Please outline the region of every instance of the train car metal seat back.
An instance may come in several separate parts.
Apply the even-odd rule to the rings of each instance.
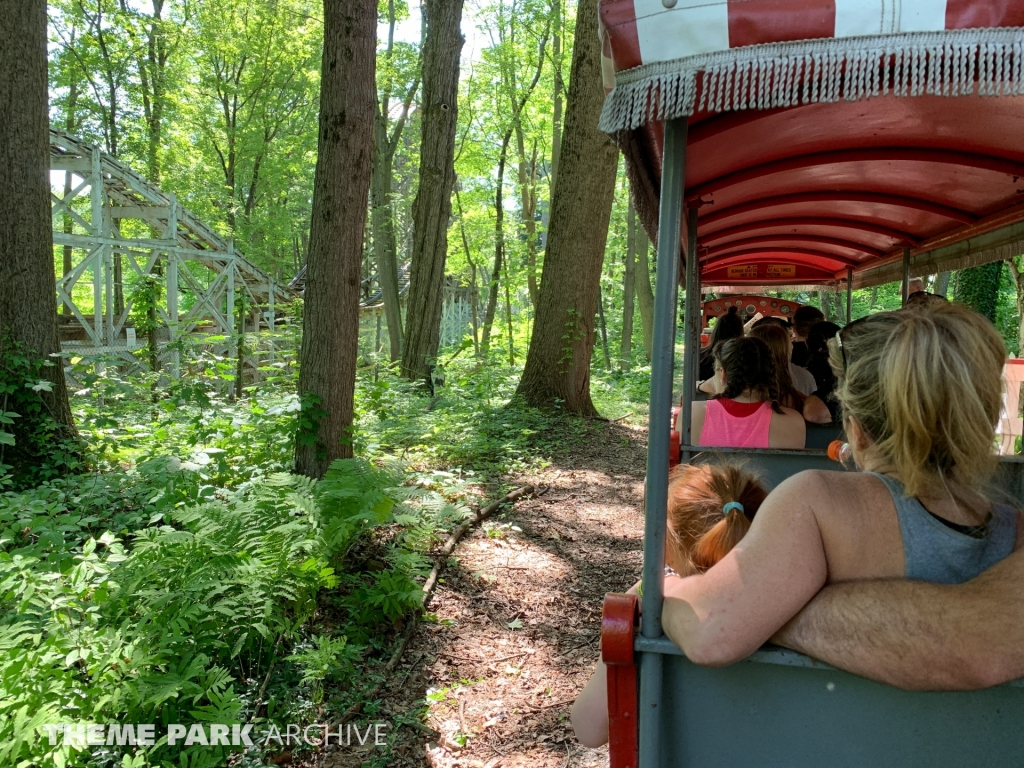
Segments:
[[[599,0],[607,97],[600,123],[624,152],[636,211],[658,247],[649,429],[642,612],[633,652],[638,671],[636,738],[613,738],[610,764],[619,766],[862,766],[866,765],[1017,766],[1024,764],[1024,689],[1011,685],[968,694],[910,694],[840,672],[788,651],[763,651],[733,667],[715,670],[695,667],[662,635],[661,620],[669,452],[683,462],[746,458],[776,483],[802,468],[832,466],[820,447],[801,451],[710,451],[692,445],[689,416],[702,326],[700,293],[753,295],[772,285],[846,291],[849,318],[852,290],[902,279],[905,300],[909,277],[982,264],[1024,252],[1024,205],[1018,192],[1024,173],[1024,4],[1016,0],[919,0],[894,4],[867,0],[744,0]],[[670,432],[679,276],[688,296],[684,308],[683,400],[677,440]],[[622,635],[632,609],[615,597],[617,690],[629,689],[630,659],[622,655]],[[1023,500],[1020,458],[1003,460],[999,483]],[[629,713],[615,709],[622,727],[633,728]]]

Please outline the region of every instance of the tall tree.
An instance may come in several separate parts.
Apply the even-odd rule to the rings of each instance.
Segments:
[[[455,173],[454,167],[460,54],[464,41],[460,31],[463,0],[422,0],[425,28],[422,58],[421,150],[418,189],[413,208],[414,228],[405,344],[402,355],[402,371],[407,378],[416,379],[426,374],[430,360],[436,356],[439,344],[448,230]]]
[[[408,117],[412,102],[419,87],[419,77],[413,77],[411,83],[404,84],[404,95],[400,89],[402,55],[407,46],[395,45],[395,29],[397,18],[395,0],[388,0],[388,33],[387,46],[382,57],[383,72],[379,74],[378,98],[374,130],[374,149],[371,180],[371,222],[375,263],[384,306],[390,345],[390,359],[394,362],[400,358],[402,341],[402,322],[399,292],[397,249],[394,220],[393,179],[393,163]],[[395,90],[399,90],[400,111],[392,126],[391,113]]]
[[[499,294],[499,283],[502,271],[507,269],[505,265],[504,206],[504,178],[509,144],[513,130],[510,126],[503,137],[499,157],[495,198],[495,210],[494,259],[485,311],[481,342],[481,354],[486,357],[490,347],[490,340]]]
[[[49,137],[46,3],[22,0],[6,4],[0,16],[0,131],[0,334],[7,334],[31,354],[47,359],[60,352],[57,312],[49,178]],[[62,363],[58,361],[45,370],[53,385],[44,396],[53,419],[73,432],[74,428]]]
[[[361,265],[369,188],[375,97],[376,0],[324,0],[324,43],[322,60],[318,152],[314,185],[312,221],[307,265],[299,385],[302,408],[296,454],[296,470],[311,477],[321,477],[334,459],[352,456],[351,433],[358,344]]]
[[[637,227],[636,217],[631,198],[628,205],[627,220],[627,243],[623,282],[623,315],[620,348],[620,366],[623,371],[631,367],[635,282],[636,231]]]
[[[608,137],[596,128],[604,97],[600,68],[600,51],[597,26],[597,0],[579,0],[571,72],[559,168],[551,203],[551,218],[534,327],[523,375],[517,392],[533,405],[550,406],[561,400],[565,409],[586,416],[596,415],[589,388],[599,284],[614,193],[617,152]]]
[[[299,16],[305,7],[300,3],[252,3],[241,5],[231,0],[205,0],[195,15],[194,25],[199,46],[198,86],[202,97],[210,100],[197,110],[204,137],[214,150],[222,175],[221,182],[227,198],[218,199],[232,234],[250,224],[255,207],[265,198],[266,165],[273,148],[286,135],[303,131],[314,105],[308,72],[314,63],[315,39],[314,26]]]
[[[511,139],[515,135],[518,149],[521,204],[521,219],[525,234],[528,290],[533,304],[537,302],[537,287],[535,271],[537,230],[534,218],[537,202],[537,147],[534,141],[531,158],[527,158],[524,114],[543,73],[546,48],[552,22],[546,15],[536,20],[543,23],[543,31],[536,34],[533,46],[521,43],[519,38],[528,38],[528,29],[519,30],[523,24],[522,17],[529,11],[514,0],[506,7],[504,0],[500,0],[494,9],[493,25],[489,30],[493,44],[489,52],[495,58],[500,74],[501,94],[497,100],[497,114],[505,115],[501,102],[508,99],[508,123],[503,132],[499,157],[496,189],[494,197],[495,213],[495,257],[485,315],[481,346],[483,353],[487,353],[499,292],[499,282],[503,271],[507,294],[511,277],[504,230],[504,179]],[[527,62],[533,71],[523,85],[519,85],[519,68]],[[532,47],[536,49],[536,60],[529,63],[527,51]]]
[[[633,214],[634,230],[637,240],[636,295],[642,327],[642,333],[645,355],[650,362],[653,340],[654,296],[649,259],[650,243],[645,231],[637,219],[634,208]]]
[[[562,44],[563,17],[561,0],[552,0],[553,48],[552,53],[553,73],[553,111],[550,177],[552,188],[556,179],[559,163],[562,134],[562,117],[564,84],[562,74],[562,65],[563,61]]]

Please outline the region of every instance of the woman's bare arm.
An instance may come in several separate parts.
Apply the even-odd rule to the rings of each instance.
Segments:
[[[730,553],[704,575],[666,579],[662,621],[666,634],[696,663],[711,666],[723,666],[743,659],[759,647],[817,593],[826,580],[827,568],[823,546],[812,502],[824,493],[818,473],[806,472],[788,479],[771,494],[758,511],[748,534]]]
[[[952,586],[900,580],[852,582],[826,587],[771,640],[857,674],[909,690],[966,690],[984,688],[1024,676],[1024,551],[1020,550],[967,584]]]
[[[804,400],[803,412],[803,416],[806,421],[811,423],[824,424],[832,422],[832,416],[828,409],[827,405],[816,395],[810,395]]]

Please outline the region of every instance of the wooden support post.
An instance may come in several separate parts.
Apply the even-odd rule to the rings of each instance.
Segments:
[[[115,309],[113,263],[113,248],[109,245],[105,245],[103,249],[103,262],[105,282],[106,310],[106,337],[105,342],[108,347],[113,347],[116,341],[115,324]],[[104,206],[102,219],[103,237],[109,237],[112,229],[112,222],[109,206]]]
[[[235,269],[234,248],[233,237],[228,242],[227,277],[227,291],[225,312],[225,316],[228,326],[226,330],[230,334],[234,334],[234,315],[235,293]]]
[[[269,342],[269,359],[271,363],[275,362],[275,352],[276,348],[273,336],[276,324],[275,307],[275,286],[273,277],[269,277],[268,281],[269,285],[268,302],[268,320]]]
[[[275,287],[273,277],[269,278],[268,315],[268,330],[272,332],[275,330],[276,319],[275,314]]]
[[[102,266],[103,260],[103,251],[107,249],[103,247],[95,250],[91,256],[93,281],[93,327],[89,334],[95,347],[102,346],[104,337],[103,286]],[[90,191],[92,234],[97,237],[103,237],[102,223],[103,219],[103,188],[100,150],[94,147],[91,158]],[[97,364],[97,373],[102,372],[102,364]]]
[[[681,430],[681,462],[685,463],[689,461],[694,452],[689,447],[695,443],[691,438],[692,408],[699,368],[701,320],[700,267],[696,252],[698,208],[688,208],[687,213],[686,288],[684,311],[684,364],[680,420]]]
[[[175,194],[171,193],[167,228],[163,236],[169,241],[171,247],[165,253],[167,261],[166,285],[169,334],[170,345],[174,345],[177,339],[177,328],[179,320],[179,309],[178,256],[175,251],[178,219],[178,202]],[[172,378],[178,379],[180,375],[180,353],[176,348],[172,348],[170,356]]]

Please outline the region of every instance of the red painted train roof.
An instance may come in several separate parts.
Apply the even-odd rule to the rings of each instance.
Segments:
[[[675,61],[636,64],[640,57],[619,56],[635,66],[615,76],[632,86],[644,85],[642,110],[612,90],[602,122],[624,150],[639,213],[649,231],[656,229],[664,117],[688,116],[689,130],[685,178],[686,200],[698,206],[698,253],[705,285],[837,284],[853,268],[855,285],[869,285],[900,278],[903,248],[910,248],[914,275],[955,268],[1024,252],[1024,94],[1024,28],[980,31],[953,54],[954,42],[966,40],[963,30],[896,36],[894,44],[861,52],[848,40],[807,41],[720,51]],[[811,82],[827,82],[830,75],[800,63],[800,55],[817,55],[835,42],[843,59],[831,78],[846,89],[849,71],[865,73],[869,88],[812,104]],[[919,87],[920,96],[899,95],[898,56],[931,45],[912,77],[932,78],[935,88]],[[755,93],[754,81],[742,79],[743,59],[762,49],[773,62],[775,80],[764,87],[768,95]],[[702,93],[712,67],[718,68],[709,90],[745,89],[744,99],[785,105],[756,109],[734,97],[731,109],[711,109]],[[603,0],[602,5],[606,57],[615,46],[615,28],[607,26],[628,3],[636,12],[661,0]],[[692,90],[689,104],[677,105],[672,115],[664,72],[683,74],[671,87]],[[986,35],[994,31],[1001,47],[988,72]],[[1008,9],[1005,18],[1016,22],[1024,3],[988,3]],[[978,90],[1000,91],[1000,96],[977,95]],[[971,95],[950,96],[958,88]],[[717,106],[729,106],[728,95]]]

